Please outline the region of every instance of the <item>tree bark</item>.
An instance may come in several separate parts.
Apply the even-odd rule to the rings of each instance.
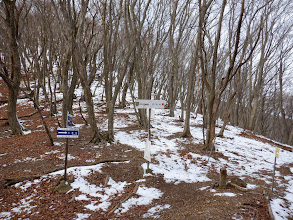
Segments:
[[[9,90],[8,107],[8,119],[11,130],[13,135],[22,135],[23,133],[21,127],[17,118],[17,98],[20,84],[21,68],[18,41],[18,30],[17,26],[18,22],[16,13],[16,1],[4,0],[6,20],[5,19],[8,30],[9,39],[10,53],[10,57],[11,61],[10,66],[11,77],[9,78],[8,70],[4,66],[4,62],[0,61],[3,66],[2,71],[0,71],[0,74],[4,80],[7,85]]]
[[[280,89],[279,96],[280,96],[279,100],[279,104],[281,115],[282,124],[283,124],[285,130],[284,134],[286,143],[290,144],[289,143],[290,135],[290,130],[286,120],[286,115],[283,106],[283,68],[282,57],[280,60],[279,77],[279,83]]]
[[[62,112],[62,125],[65,129],[67,125],[67,116],[69,108],[69,104],[68,87],[68,75],[71,55],[68,47],[66,53],[65,58],[65,64],[62,70],[62,91],[63,95]]]
[[[187,94],[186,103],[185,108],[186,106],[186,111],[184,123],[184,129],[181,135],[181,137],[190,137],[192,136],[190,130],[190,121],[191,107],[191,103],[193,98],[194,88],[195,74],[196,67],[198,63],[198,51],[197,53],[198,47],[198,43],[197,43],[194,50],[194,54],[193,54],[189,71],[188,87]]]
[[[224,131],[228,122],[229,111],[231,110],[231,104],[232,104],[237,91],[236,88],[233,92],[232,89],[233,88],[230,88],[230,92],[228,100],[225,106],[225,107],[222,118],[223,122],[223,124],[219,133],[217,136],[220,137],[224,137]],[[237,80],[238,82],[240,81],[238,80]],[[239,76],[238,79],[240,78]]]

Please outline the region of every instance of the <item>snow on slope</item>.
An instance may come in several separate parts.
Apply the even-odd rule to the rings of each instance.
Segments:
[[[181,182],[197,182],[212,181],[207,177],[208,167],[200,165],[208,160],[208,156],[204,156],[190,152],[183,158],[178,152],[187,141],[180,138],[176,138],[176,134],[183,131],[183,124],[178,123],[180,112],[177,111],[174,118],[168,117],[168,109],[156,110],[155,118],[152,121],[152,127],[151,132],[153,136],[151,149],[152,159],[156,162],[149,165],[154,174],[163,174],[165,182],[177,184]],[[267,143],[239,136],[244,129],[228,126],[224,134],[226,138],[217,138],[215,142],[217,151],[221,153],[229,159],[225,159],[221,158],[216,160],[211,157],[208,165],[212,165],[218,170],[222,167],[226,167],[228,171],[228,175],[233,175],[251,178],[258,178],[271,185],[273,168],[275,147]],[[100,198],[101,203],[92,203],[85,208],[92,210],[106,210],[109,206],[107,199],[127,186],[129,182],[116,182],[110,178],[108,187],[104,188],[89,184],[85,178],[90,169],[99,172],[103,165],[88,167],[69,168],[68,173],[74,174],[76,180],[72,183],[73,189],[78,189],[83,193],[76,200],[88,200],[90,196]],[[133,107],[123,109],[116,109],[114,113],[119,113],[128,114],[128,119],[115,118],[115,141],[129,145],[143,152],[146,144],[141,140],[147,135],[145,131],[134,130],[125,132],[120,129],[133,124],[136,120]],[[274,198],[271,202],[274,214],[276,219],[286,219],[293,216],[293,175],[284,176],[285,182],[284,198]],[[162,196],[162,192],[155,188],[148,188],[143,185],[144,179],[140,179],[142,183],[137,192],[141,196],[138,198],[132,198],[123,203],[118,211],[126,212],[134,205],[146,205]],[[191,124],[191,133],[194,138],[188,141],[192,144],[198,144],[203,142],[203,138],[202,129],[198,125],[202,124],[202,115],[192,115]],[[293,153],[280,149],[280,157],[277,161],[277,167],[293,165]],[[155,207],[151,208],[145,217],[158,217],[158,212],[163,209],[173,208],[166,204],[165,206]],[[57,175],[57,172],[45,176],[39,180],[32,182],[27,182],[28,186],[31,184],[36,184],[40,181],[45,180],[51,175]],[[281,180],[282,175],[277,170],[275,179],[278,184],[284,184]],[[19,208],[26,207],[32,198],[28,198],[19,204]],[[77,219],[84,219],[91,217],[85,214],[77,213]],[[10,212],[1,212],[0,217],[9,218]],[[230,194],[220,194],[215,193],[214,196],[235,196]],[[100,128],[106,129],[106,121]],[[249,184],[250,189],[259,186]],[[289,203],[289,207],[282,205],[286,202]],[[293,174],[293,167],[289,169]],[[146,163],[142,167],[146,169]],[[20,183],[14,187],[19,187]],[[217,123],[221,124],[221,120]]]
[[[176,112],[175,118],[167,117],[168,110],[156,110],[156,117],[152,121],[152,127],[151,132],[153,136],[157,136],[159,138],[152,141],[151,151],[152,157],[157,163],[149,165],[155,174],[163,174],[166,182],[178,183],[183,181],[187,183],[209,181],[206,175],[209,169],[198,165],[201,163],[191,163],[192,159],[199,162],[208,160],[208,156],[203,156],[193,153],[189,153],[188,158],[183,158],[179,155],[178,150],[185,139],[175,138],[167,138],[184,130],[174,119],[179,119],[180,111]],[[209,163],[213,164],[218,171],[222,167],[226,167],[231,176],[235,175],[250,178],[255,178],[263,180],[268,184],[272,184],[272,177],[275,154],[275,146],[245,137],[239,136],[243,131],[243,129],[227,125],[227,129],[224,134],[226,138],[217,138],[215,142],[216,149],[229,159],[227,160],[220,158],[218,161],[211,158]],[[287,219],[288,216],[293,216],[293,175],[284,177],[287,182],[284,198],[278,198],[271,200],[272,208],[276,219]],[[130,134],[119,130],[116,134],[116,140],[124,144],[127,144],[142,151],[144,150],[145,144],[140,141],[139,137],[142,135],[140,131],[133,131]],[[191,131],[194,144],[201,143],[203,139],[202,128],[194,126],[202,124],[202,115],[192,115],[191,124]],[[293,153],[280,149],[280,156],[277,160],[277,167],[293,165]],[[282,185],[280,172],[276,171],[275,182]],[[284,208],[285,199],[290,204],[290,208]],[[258,186],[249,184],[248,187],[253,188]],[[264,171],[264,175],[260,175],[260,171]],[[142,166],[146,169],[146,163]],[[293,168],[291,167],[291,173],[293,173]],[[272,175],[265,175],[267,173]]]

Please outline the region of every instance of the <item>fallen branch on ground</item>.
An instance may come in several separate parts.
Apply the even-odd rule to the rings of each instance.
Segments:
[[[64,168],[58,168],[44,173],[39,175],[27,175],[18,177],[10,178],[6,178],[0,179],[0,188],[5,187],[11,186],[17,183],[22,182],[26,180],[30,181],[41,177],[43,175],[62,170],[64,170]],[[71,165],[66,168],[74,167],[85,166],[90,166],[103,163],[118,162],[125,162],[131,160],[130,158],[126,158],[122,159],[108,159],[100,160],[100,161],[88,164]]]
[[[25,176],[17,177],[13,178],[1,179],[0,182],[0,187],[5,187],[13,185],[17,183],[22,182],[26,180],[32,180],[37,179],[41,177],[41,175],[27,175]]]

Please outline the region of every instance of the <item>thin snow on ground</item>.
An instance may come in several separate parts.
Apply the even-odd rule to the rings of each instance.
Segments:
[[[68,168],[67,171],[68,175],[73,175],[75,179],[73,183],[71,183],[72,189],[68,193],[77,188],[81,194],[75,198],[77,201],[82,200],[90,201],[89,205],[85,205],[85,208],[94,211],[107,211],[111,205],[110,201],[114,196],[121,195],[127,186],[131,184],[125,181],[123,182],[116,182],[110,176],[107,186],[100,185],[100,186],[95,185],[88,182],[86,177],[94,172],[101,172],[101,168],[105,165],[103,164],[99,164],[92,166],[85,166]],[[139,180],[140,184],[136,193],[138,197],[129,199],[123,203],[122,203],[120,208],[115,211],[120,213],[127,212],[130,208],[134,206],[147,205],[151,203],[154,199],[159,199],[163,194],[159,189],[146,187],[143,182],[145,180]],[[30,213],[33,206],[32,206],[34,195],[31,195],[26,198],[22,199],[19,204],[14,204],[14,208],[11,208],[10,212],[7,210],[1,213],[0,212],[0,217],[11,216],[11,213],[20,212]],[[21,183],[15,184],[13,187],[20,188],[24,191],[31,187],[39,187],[35,185],[37,185],[41,182],[52,178],[58,175],[63,175],[64,170],[60,170],[43,176],[43,177],[37,180],[31,181],[27,181],[25,184]],[[85,214],[77,213],[77,219],[84,219],[90,216],[89,214]],[[95,199],[91,199],[94,197]]]
[[[35,195],[33,194],[25,198],[20,200],[20,205],[11,209],[12,212],[16,212],[19,213],[24,212],[29,214],[31,213],[31,209],[37,206],[35,205],[31,205],[31,203],[35,200],[33,200]]]
[[[20,105],[24,105],[28,106],[29,105],[31,107],[33,107],[33,102],[26,98],[27,99],[17,99],[17,104]]]
[[[147,205],[151,203],[154,199],[159,199],[163,194],[161,191],[155,188],[150,188],[143,186],[139,186],[138,191],[135,193],[141,197],[135,198],[133,197],[122,203],[121,208],[118,209],[114,212],[118,213],[119,211],[122,213],[126,212],[133,206],[143,205]]]
[[[68,160],[72,160],[76,159],[76,157],[71,155],[72,154],[68,154],[67,157]],[[65,154],[63,153],[59,156],[57,156],[57,158],[62,159],[66,158],[65,157]]]
[[[11,217],[11,212],[4,211],[0,213],[0,218],[3,219],[10,219]]]
[[[215,193],[214,196],[225,196],[232,197],[237,196],[237,194],[228,192],[224,192],[226,193]]]
[[[272,174],[275,154],[275,147],[269,144],[240,136],[244,129],[228,126],[224,134],[226,138],[216,138],[215,145],[217,152],[221,153],[229,159],[214,159],[212,154],[207,165],[202,165],[208,161],[208,156],[204,156],[197,154],[191,152],[183,156],[179,153],[183,148],[183,144],[190,144],[195,146],[203,142],[203,132],[201,126],[203,120],[201,115],[192,114],[191,123],[191,132],[193,139],[186,140],[180,138],[176,138],[178,133],[183,131],[184,124],[178,121],[181,111],[176,111],[174,118],[168,116],[168,110],[163,109],[155,111],[155,116],[151,121],[152,126],[151,131],[151,155],[152,161],[149,165],[153,172],[153,175],[162,174],[166,182],[177,184],[181,182],[185,182],[189,183],[211,181],[207,176],[209,170],[209,166],[213,166],[218,170],[222,167],[226,167],[229,175],[244,177],[246,181],[255,178],[262,180],[269,184],[272,182],[272,175],[260,175],[260,172]],[[75,180],[71,185],[73,189],[78,189],[81,193],[75,200],[85,200],[91,202],[84,207],[90,210],[101,211],[105,211],[109,209],[111,198],[116,194],[121,194],[125,188],[132,183],[124,182],[117,182],[110,178],[107,186],[99,186],[89,183],[86,177],[92,172],[102,172],[103,163],[95,166],[73,167],[68,169],[68,173],[74,176]],[[143,130],[132,130],[122,131],[121,129],[133,124],[137,122],[132,104],[130,108],[122,109],[115,109],[116,114],[124,113],[128,117],[119,117],[119,119],[115,119],[115,142],[129,145],[138,150],[144,151],[147,131]],[[293,174],[283,178],[280,172],[276,172],[275,180],[277,184],[282,184],[286,187],[283,198],[273,198],[271,204],[276,219],[286,219],[290,216],[293,216]],[[144,185],[144,178],[138,181],[141,183],[137,192],[138,198],[133,197],[124,202],[116,212],[117,213],[127,212],[132,206],[147,205],[163,196],[163,192],[155,188],[149,188]],[[292,164],[293,153],[280,149],[280,156],[277,160],[277,168]],[[143,217],[146,218],[159,218],[159,212],[165,209],[173,208],[169,205],[152,207]],[[14,206],[12,211],[15,212],[21,209],[27,210],[33,198],[29,197]],[[209,187],[203,187],[199,190],[209,190],[214,193],[214,196],[237,196],[236,194],[230,193],[219,193],[215,190],[210,190]],[[45,181],[51,176],[62,175],[64,171],[59,171],[44,176],[39,181]],[[38,184],[37,180],[32,182],[27,182],[23,187],[19,183],[14,187],[20,187],[24,190],[34,184]],[[77,219],[81,219],[91,217],[87,214],[76,213]],[[0,214],[0,217],[11,216],[11,213],[6,210]],[[258,185],[248,184],[249,189],[257,188]],[[145,162],[142,166],[145,170],[147,166]],[[100,96],[97,96],[96,101],[100,102]],[[284,206],[285,202],[290,205],[288,207]],[[106,122],[101,126],[106,127]],[[221,119],[217,123],[222,124]],[[293,167],[289,169],[293,173]],[[99,149],[99,145],[94,147]],[[53,151],[47,153],[56,153]],[[145,174],[145,177],[151,174]],[[282,182],[284,178],[286,183]],[[77,91],[81,93],[81,89]],[[97,198],[94,200],[89,198]]]
[[[75,220],[79,220],[88,219],[90,216],[90,214],[77,213],[77,218],[73,219]]]
[[[27,157],[23,159],[17,159],[13,162],[14,164],[24,162],[26,162],[39,161],[43,159],[49,155],[52,154],[59,154],[61,155],[57,157],[60,159],[64,159],[65,155],[64,152],[62,155],[59,150],[53,150],[48,152],[47,152],[42,155],[41,154],[38,158],[36,157]],[[69,160],[75,159],[75,157],[74,157],[69,154],[68,157]],[[1,153],[0,155],[1,157]],[[4,155],[6,155],[5,153]],[[55,144],[56,146],[56,143]]]
[[[85,178],[89,173],[95,171],[100,173],[102,168],[103,164],[98,164],[100,165],[82,167],[74,168],[69,168],[67,173],[74,175],[75,179],[71,185],[72,189],[78,189],[82,194],[76,199],[81,200],[88,200],[87,194],[88,196],[99,198],[99,202],[93,200],[89,205],[85,206],[85,208],[96,211],[101,210],[106,211],[111,204],[108,200],[115,195],[123,192],[125,187],[131,184],[125,181],[123,182],[117,182],[110,178],[107,186],[99,186],[92,184],[88,183],[88,182]],[[159,189],[145,187],[142,183],[139,187],[136,194],[140,196],[137,198],[131,198],[122,204],[119,210],[122,212],[126,212],[130,208],[135,205],[146,205],[150,203],[155,199],[157,199],[163,194]],[[54,173],[54,175],[59,174],[63,171],[59,171]]]
[[[178,121],[173,120],[179,118],[180,111],[177,111],[174,118],[168,117],[168,110],[161,109],[156,111],[155,118],[151,120],[152,127],[151,132],[152,136],[159,137],[151,141],[151,155],[154,162],[149,165],[154,174],[163,174],[166,182],[172,182],[176,184],[182,182],[198,182],[211,181],[207,177],[208,167],[202,166],[200,162],[208,160],[208,157],[190,153],[188,158],[183,158],[178,152],[184,139],[174,138],[175,134],[183,131],[183,124],[178,127]],[[215,142],[216,150],[226,156],[230,160],[222,159],[214,160],[211,155],[208,165],[212,165],[218,169],[222,167],[226,167],[228,171],[228,175],[232,175],[250,178],[260,178],[270,185],[272,182],[272,175],[259,175],[260,171],[265,171],[265,173],[273,173],[273,169],[275,153],[275,146],[252,139],[239,136],[243,131],[243,129],[228,125],[224,134],[226,138],[216,138]],[[284,198],[273,199],[272,204],[276,219],[286,219],[289,215],[292,216],[293,198],[293,177],[288,175],[287,180],[286,189]],[[147,134],[145,130],[137,131],[137,130],[125,132],[117,129],[116,134],[116,141],[121,143],[130,145],[139,150],[144,151]],[[191,121],[191,133],[194,138],[191,144],[195,144],[202,143],[203,137],[202,127],[192,125],[202,125],[202,116],[193,114]],[[277,160],[277,167],[286,166],[292,162],[293,153],[280,149],[280,156]],[[276,171],[275,182],[281,184],[281,173]],[[285,198],[290,205],[290,209],[282,207]],[[258,187],[252,184],[248,184],[248,188],[252,189]],[[218,124],[222,124],[222,120],[218,120]],[[147,164],[143,164],[143,168],[146,169]],[[197,163],[191,161],[196,159]],[[220,132],[218,127],[216,132]]]
[[[172,207],[168,204],[164,204],[166,205],[161,206],[163,205],[158,205],[149,209],[147,213],[142,216],[144,218],[151,218],[149,217],[153,218],[158,219],[160,218],[160,214],[159,214],[162,210],[166,209],[170,209]]]

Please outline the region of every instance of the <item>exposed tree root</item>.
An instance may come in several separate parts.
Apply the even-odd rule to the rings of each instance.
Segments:
[[[122,203],[123,203],[133,196],[136,195],[137,189],[138,191],[139,183],[136,183],[136,184],[131,194],[130,194],[122,200],[117,203],[111,210],[108,214],[109,215],[111,214],[120,207]]]
[[[241,187],[236,184],[229,182],[228,184],[235,187],[237,189],[241,191],[246,192],[250,191],[250,189],[246,189]]]

